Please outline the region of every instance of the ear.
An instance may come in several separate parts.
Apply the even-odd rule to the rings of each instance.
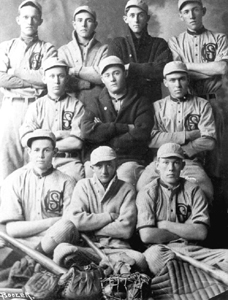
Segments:
[[[124,15],[123,17],[123,21],[127,24],[128,24],[128,20],[127,15]]]
[[[181,12],[179,12],[179,16],[182,21],[184,21],[183,16]]]
[[[181,170],[183,170],[186,164],[185,161],[182,161],[182,166]]]
[[[30,157],[31,152],[31,148],[29,147],[27,147],[27,152]]]
[[[105,83],[103,79],[103,76],[101,74],[101,80],[104,85]]]
[[[168,88],[166,77],[165,79],[164,77],[163,82],[166,88],[167,86]]]
[[[150,15],[147,15],[147,21],[148,23],[150,19]]]
[[[17,16],[16,19],[17,24],[20,25],[20,16]]]
[[[95,23],[94,21],[94,30],[97,28],[98,24],[97,20]]]
[[[207,15],[206,14],[206,10],[207,11],[206,7],[204,7],[202,8],[203,12],[203,16]]]
[[[41,17],[40,19],[39,26],[43,23],[43,19]]]
[[[58,152],[58,148],[54,148],[54,158],[56,156]]]

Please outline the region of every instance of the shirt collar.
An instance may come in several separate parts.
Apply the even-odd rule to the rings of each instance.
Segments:
[[[206,30],[206,29],[204,26],[202,27],[198,30],[196,31],[192,31],[188,29],[187,30],[188,34],[193,35],[199,35],[205,32]]]
[[[115,95],[112,95],[110,94],[111,99],[115,101],[120,101],[124,99],[124,97],[125,99],[128,92],[127,88],[126,90],[123,95],[122,94],[119,98],[117,94],[116,98]]]
[[[25,42],[26,45],[30,45],[34,43],[38,40],[38,34],[33,35],[35,36],[29,37],[28,37],[21,35],[20,38],[23,42]]]
[[[170,99],[175,102],[183,102],[187,101],[190,97],[190,94],[186,94],[184,97],[180,98],[177,98],[179,99],[172,97],[170,94]]]
[[[160,179],[159,180],[159,184],[163,187],[167,189],[173,191],[171,192],[175,192],[180,188],[181,182],[179,181],[178,185],[174,187],[169,186],[166,184]]]
[[[54,99],[49,96],[51,95],[47,95],[50,100],[57,102],[62,100],[66,98],[67,96],[67,95],[65,92],[63,95],[58,98],[56,98]]]
[[[36,176],[40,178],[45,177],[51,174],[54,170],[53,166],[51,166],[48,170],[42,173],[38,173],[33,167],[33,172]]]
[[[96,175],[95,173],[93,176],[94,184],[97,184],[98,186],[99,187],[105,190],[105,191],[106,193],[109,189],[110,191],[110,189],[114,182],[118,179],[116,174],[115,176],[114,176],[109,183],[106,188],[106,190],[104,187],[104,186],[99,180]]]

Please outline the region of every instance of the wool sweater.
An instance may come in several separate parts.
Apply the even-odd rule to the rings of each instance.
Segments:
[[[123,60],[124,64],[130,64],[128,72],[128,79],[129,83],[133,85],[141,94],[149,98],[151,102],[153,102],[162,98],[161,88],[161,84],[163,79],[163,69],[166,63],[172,60],[172,55],[167,43],[163,38],[153,37],[149,35],[146,27],[140,39],[137,39],[134,35],[132,31],[128,27],[128,34],[124,37],[118,37],[112,40],[108,47],[108,56],[113,55],[117,56]]]
[[[152,106],[147,98],[138,95],[138,94],[134,89],[129,87],[126,96],[123,100],[120,110],[117,114],[115,110],[110,96],[107,89],[105,87],[99,96],[93,99],[90,109],[87,108],[83,117],[82,116],[81,125],[82,137],[85,141],[86,157],[87,160],[92,150],[100,145],[107,145],[115,149],[118,155],[118,158],[126,161],[133,161],[144,160],[148,150],[148,143],[150,138],[150,134],[153,126],[153,110]],[[129,130],[128,124],[134,124],[134,130]],[[101,122],[95,122],[98,118]]]

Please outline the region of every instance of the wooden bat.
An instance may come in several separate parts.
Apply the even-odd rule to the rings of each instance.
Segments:
[[[4,232],[0,232],[0,238],[1,238],[9,244],[9,245],[14,247],[14,248],[18,249],[32,258],[41,265],[45,268],[49,270],[51,272],[57,275],[66,273],[67,271],[67,269],[61,267],[52,261],[52,260],[41,253],[23,244],[14,238],[11,237]]]
[[[186,255],[182,254],[177,251],[173,250],[166,246],[166,248],[170,250],[179,258],[202,270],[216,279],[226,285],[228,285],[228,273],[225,272],[215,267],[208,265],[205,263],[197,260]]]

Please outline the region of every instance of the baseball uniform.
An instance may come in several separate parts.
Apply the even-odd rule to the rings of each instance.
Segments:
[[[42,62],[48,57],[56,55],[56,51],[51,44],[39,40],[37,35],[28,44],[21,38],[17,38],[4,42],[0,44],[0,86],[2,89],[4,96],[0,113],[0,141],[1,145],[0,156],[1,165],[0,174],[0,185],[4,178],[12,172],[24,164],[24,152],[20,142],[19,134],[18,130],[22,123],[28,106],[44,93],[46,89],[42,79]]]
[[[102,88],[102,84],[99,73],[98,66],[100,62],[107,54],[107,45],[102,45],[96,38],[95,33],[91,39],[86,46],[81,46],[77,39],[77,33],[73,30],[72,37],[72,41],[67,44],[60,47],[58,51],[58,57],[63,61],[70,67],[78,68],[78,74],[72,75],[70,76],[69,87],[69,92],[75,92],[76,96],[85,106],[89,105],[92,97],[99,94]],[[80,77],[80,72],[83,73],[83,78]]]
[[[157,222],[166,220],[172,222],[186,224],[204,224],[207,228],[210,224],[207,200],[204,194],[199,187],[192,183],[183,179],[180,180],[179,185],[172,189],[164,184],[160,179],[155,179],[144,189],[139,192],[137,196],[136,202],[138,213],[137,230],[148,227],[157,227]],[[199,246],[193,241],[188,241],[182,238],[170,242],[166,245],[172,249],[191,257],[204,262],[210,265],[217,265],[223,268],[227,269],[228,265],[228,250],[222,249],[209,249]],[[150,270],[153,274],[157,274],[166,263],[170,259],[175,257],[170,249],[165,249],[164,245],[158,245],[151,243],[148,248],[144,253]]]
[[[226,35],[222,33],[216,33],[203,27],[199,32],[195,33],[188,30],[180,34],[179,36],[171,38],[168,43],[173,55],[173,59],[191,63],[204,63],[223,60],[228,61],[228,41]],[[215,116],[217,136],[217,146],[210,157],[208,170],[212,174],[219,176],[221,175],[222,161],[221,147],[223,130],[223,116],[219,111],[218,104],[216,100],[216,93],[222,85],[222,75],[215,75],[217,76],[212,76],[206,79],[196,79],[192,78],[190,83],[191,89],[194,94],[209,100],[213,108],[213,112]]]
[[[155,113],[154,120],[155,121],[153,129],[151,133],[151,141],[149,147],[157,149],[165,143],[173,142],[181,145],[186,154],[186,166],[182,172],[182,176],[194,180],[204,190],[210,201],[213,199],[213,188],[210,180],[203,169],[202,164],[204,161],[206,151],[210,149],[211,142],[216,141],[216,133],[214,117],[210,103],[206,100],[189,94],[182,101],[175,99],[169,96],[154,103],[154,109]],[[149,183],[154,176],[156,177],[155,164],[153,161],[146,169],[141,176],[137,185],[138,189],[141,189],[145,184]],[[186,131],[190,132],[194,130],[200,130],[201,137],[192,141],[186,141]]]
[[[36,129],[42,128],[43,129],[48,129],[54,132],[60,130],[64,130],[69,131],[71,136],[81,139],[81,132],[80,125],[81,119],[84,113],[83,104],[73,96],[65,94],[56,100],[51,99],[48,95],[40,98],[35,102],[31,104],[28,110],[24,119],[24,122],[20,129],[20,134],[22,141],[29,137],[29,133],[33,132]],[[78,180],[84,177],[84,168],[81,162],[79,152],[75,151],[76,152],[58,152],[56,157],[54,158],[53,163],[54,167],[71,176]]]
[[[75,183],[73,179],[52,167],[42,175],[37,174],[31,164],[29,164],[15,171],[4,180],[1,191],[0,222],[3,224],[16,221],[32,221],[55,217],[62,217],[63,212],[70,203],[73,190]],[[33,247],[34,247],[38,244],[45,233],[45,231],[35,236],[24,238],[21,241]]]

